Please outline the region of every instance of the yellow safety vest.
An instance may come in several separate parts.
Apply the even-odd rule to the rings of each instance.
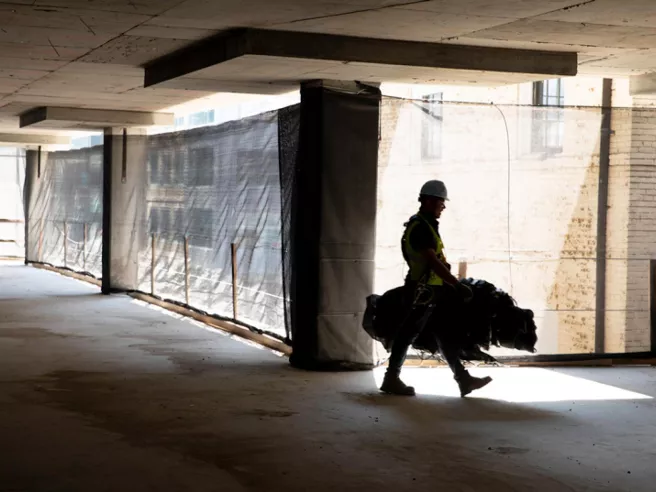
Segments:
[[[420,281],[427,285],[436,286],[440,286],[444,284],[443,279],[436,274],[430,267],[426,259],[417,251],[413,249],[410,243],[410,236],[415,227],[422,222],[426,224],[433,234],[437,245],[436,254],[441,261],[446,263],[446,259],[443,252],[444,248],[443,242],[437,232],[426,219],[419,215],[414,215],[407,224],[402,240],[402,249],[406,260],[410,269],[409,277],[411,281],[419,282]]]

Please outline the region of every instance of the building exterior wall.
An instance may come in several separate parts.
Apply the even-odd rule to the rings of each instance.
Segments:
[[[650,288],[650,261],[656,257],[656,100],[629,96],[628,80],[614,80],[611,146],[610,190],[609,195],[608,252],[606,335],[606,350],[610,352],[638,352],[647,351],[651,349]]]
[[[388,188],[381,191],[381,238],[390,256],[381,266],[380,279],[393,270],[398,284],[403,266],[391,259],[391,251],[399,246],[391,241],[390,214],[384,211],[388,200],[398,211],[395,224],[415,209],[415,203],[399,200],[398,194],[415,194],[423,179],[443,178],[455,194],[442,225],[451,253],[469,263],[469,274],[487,279],[512,292],[521,304],[537,310],[541,341],[539,347],[543,353],[577,353],[594,351],[596,276],[596,241],[600,114],[602,78],[565,78],[565,134],[562,152],[547,156],[533,155],[529,146],[531,118],[532,84],[490,88],[384,85],[383,93],[397,97],[421,99],[423,95],[440,92],[445,103],[443,126],[451,125],[439,159],[426,159],[412,149],[421,149],[419,132],[409,132],[403,145],[399,143],[399,129],[394,136],[389,128],[405,124],[399,108],[383,111],[382,134],[392,136],[381,141],[381,183],[388,179]],[[650,262],[656,258],[656,99],[629,96],[628,80],[616,79],[613,83],[608,207],[605,333],[605,352],[635,352],[651,350],[650,290]],[[511,172],[496,139],[505,139],[492,129],[502,123],[481,108],[480,104],[497,104],[507,119]],[[466,104],[454,111],[447,101]],[[498,190],[496,199],[488,192],[490,188]],[[392,283],[390,278],[379,285],[387,287]],[[511,206],[508,214],[508,185]],[[449,121],[449,116],[460,122]]]
[[[485,279],[512,293],[522,306],[534,309],[540,331],[539,352],[544,353],[577,353],[594,351],[596,282],[597,216],[601,79],[565,79],[565,106],[582,108],[532,108],[532,84],[490,89],[383,86],[384,95],[418,99],[427,94],[441,92],[443,100],[441,153],[438,157],[422,156],[421,112],[392,98],[384,101],[380,158],[377,291],[399,285],[403,278],[404,268],[400,253],[399,238],[403,223],[416,209],[417,190],[424,180],[438,178],[446,181],[452,197],[441,225],[450,263],[467,262],[469,276]],[[563,134],[562,151],[554,153],[536,152],[532,146],[531,129],[536,111],[561,111]]]
[[[628,235],[629,225],[629,210],[630,196],[628,192],[630,181],[630,162],[632,131],[632,114],[630,109],[614,108],[611,117],[610,159],[607,228],[606,275],[605,352],[617,353],[626,351],[626,334],[627,322],[626,309],[628,278],[628,265],[626,259],[629,253]],[[623,105],[623,87],[615,81],[612,96],[613,106]],[[628,86],[625,93],[628,94]]]

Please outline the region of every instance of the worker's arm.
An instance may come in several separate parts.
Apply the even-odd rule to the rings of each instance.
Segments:
[[[422,252],[422,256],[426,259],[431,269],[446,283],[451,285],[455,285],[459,283],[458,279],[451,274],[447,266],[438,258],[435,249],[427,249]]]

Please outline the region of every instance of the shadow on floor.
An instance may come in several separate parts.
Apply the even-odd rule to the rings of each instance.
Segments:
[[[342,393],[353,402],[368,407],[373,406],[390,409],[419,424],[425,424],[429,425],[437,420],[449,420],[487,422],[511,422],[542,420],[561,417],[561,412],[538,408],[523,404],[483,398],[466,398],[431,395],[419,395],[413,398],[401,397],[383,394],[378,392],[360,393]]]

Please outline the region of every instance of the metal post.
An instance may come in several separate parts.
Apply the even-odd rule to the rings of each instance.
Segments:
[[[153,233],[151,239],[151,295],[155,296],[155,275],[156,253],[156,235],[157,234]]]
[[[83,227],[83,270],[86,271],[87,269],[87,251],[88,229],[88,224],[84,222]]]
[[[598,189],[597,232],[596,279],[595,339],[595,353],[600,354],[605,352],[606,267],[608,201],[609,187],[610,146],[611,132],[612,98],[612,79],[603,79],[602,97],[599,166]]]
[[[236,254],[237,250],[237,246],[234,242],[231,245],[232,273],[232,280],[233,302],[233,319],[236,320],[238,319],[238,307],[237,284],[237,256]]]
[[[113,135],[111,129],[105,129],[103,144],[103,192],[102,196],[103,204],[102,237],[102,276],[101,293],[108,296],[112,291],[111,281],[112,263],[111,265],[112,227],[113,222],[112,215],[112,188],[113,190],[112,175],[113,145]]]
[[[650,292],[649,296],[650,300],[650,345],[652,353],[656,352],[656,260],[652,259],[650,262]]]
[[[124,185],[127,181],[127,129],[124,127],[122,135],[122,158],[121,177],[121,181]]]
[[[67,267],[67,259],[68,253],[67,255],[68,249],[68,232],[67,221],[64,221],[64,267]]]
[[[190,303],[190,282],[189,259],[189,241],[187,236],[185,234],[184,241],[184,260],[185,282],[185,301],[188,306]]]

